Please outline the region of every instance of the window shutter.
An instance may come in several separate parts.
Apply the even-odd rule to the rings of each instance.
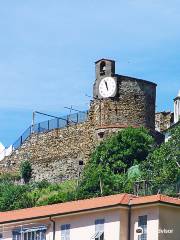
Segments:
[[[95,240],[103,240],[104,238],[104,219],[99,219],[95,220]]]
[[[63,224],[65,225],[61,225],[61,240],[70,240],[70,224]]]
[[[70,224],[67,224],[66,227],[66,240],[70,240]]]
[[[138,236],[138,240],[147,240],[147,215],[143,215],[145,216],[139,216],[138,221],[138,227],[141,227],[143,230],[143,234],[142,234]]]

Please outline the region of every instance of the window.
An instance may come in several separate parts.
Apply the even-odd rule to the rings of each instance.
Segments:
[[[1,232],[0,234],[0,240],[4,239],[3,238],[3,234]]]
[[[145,216],[139,216],[138,221],[138,227],[141,227],[143,229],[143,233],[142,234],[138,236],[138,240],[147,240],[147,215],[143,215]]]
[[[106,64],[103,60],[100,64],[100,73],[101,77],[103,75],[105,75],[106,68]]]
[[[70,224],[63,224],[65,225],[61,225],[61,240],[70,240]]]
[[[82,160],[79,161],[79,166],[83,166],[83,164],[84,164]]]
[[[104,240],[104,219],[97,219],[95,222],[95,240]]]
[[[21,228],[13,230],[12,234],[13,236],[12,240],[46,240],[46,227],[44,226],[39,226],[41,227],[25,228]]]
[[[104,132],[100,131],[102,132],[98,132],[98,134],[99,138],[103,138],[104,136]]]
[[[13,235],[12,239],[15,240],[21,240],[21,233],[19,232],[13,231]]]
[[[81,160],[79,162],[78,175],[78,179],[80,177],[83,169],[84,162]]]

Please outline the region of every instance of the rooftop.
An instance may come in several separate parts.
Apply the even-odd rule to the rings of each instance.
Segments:
[[[179,89],[178,96],[179,98],[180,96],[180,91]]]
[[[180,89],[177,95],[174,99],[174,101],[175,101],[180,98]]]
[[[6,223],[15,222],[33,219],[43,218],[52,216],[56,216],[76,213],[80,213],[86,211],[101,209],[112,207],[121,206],[126,206],[124,207],[132,206],[159,203],[172,204],[180,207],[180,199],[158,194],[159,195],[143,196],[138,197],[130,194],[123,193],[125,194],[120,194],[108,196],[94,198],[88,199],[69,202],[50,205],[16,210],[4,212],[0,212],[0,223]]]
[[[96,61],[95,60],[95,64],[101,61],[106,61],[115,62],[115,60],[110,59],[106,58],[102,58],[100,59]]]

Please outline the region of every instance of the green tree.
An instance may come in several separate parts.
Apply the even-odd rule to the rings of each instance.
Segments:
[[[22,160],[20,167],[20,172],[23,179],[25,183],[28,183],[30,181],[32,174],[32,170],[31,163],[27,160],[23,161]]]
[[[133,166],[142,163],[146,158],[150,151],[152,151],[154,144],[154,139],[149,135],[148,131],[143,128],[136,128],[136,129],[129,127],[129,128],[122,130],[108,138],[100,144],[92,154],[89,162],[86,166],[83,175],[81,179],[79,188],[78,193],[79,198],[110,194],[122,192],[130,192],[132,189],[132,183],[131,179],[128,179],[128,169]]]
[[[153,153],[150,154],[145,162],[141,165],[141,169],[143,173],[143,178],[149,180],[147,181],[151,181],[152,189],[152,193],[157,193],[158,191],[165,194],[170,194],[172,195],[176,193],[176,188],[179,181],[180,183],[180,127],[177,127],[171,131],[172,136],[168,142],[164,143],[159,147],[155,149]]]
[[[28,195],[31,200],[32,204],[36,206],[48,205],[51,204],[64,202],[72,200],[76,199],[75,198],[76,182],[72,180],[70,181],[71,180],[60,183],[48,183],[44,181],[35,185],[37,186],[31,190]]]
[[[21,208],[25,208],[29,207],[46,205],[74,200],[76,197],[76,181],[66,181],[62,183],[49,183],[45,181],[34,183],[29,184],[19,185],[14,184],[11,180],[8,179],[7,181],[0,182],[0,211],[5,211],[17,209]]]
[[[29,198],[27,193],[28,191],[28,186],[26,185],[16,185],[12,183],[8,183],[8,182],[0,185],[0,211],[5,211],[12,210],[16,209],[23,208],[31,207],[32,205],[31,199]]]

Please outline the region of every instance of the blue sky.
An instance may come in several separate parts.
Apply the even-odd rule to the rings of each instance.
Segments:
[[[92,85],[95,79],[94,68],[94,61],[103,57],[116,59],[116,73],[137,77],[156,82],[158,86],[157,91],[157,111],[173,109],[173,100],[180,88],[180,0],[174,0],[103,0],[79,0],[75,1],[61,0],[33,0],[29,1],[19,0],[7,0],[0,3],[0,81],[1,85],[0,116],[0,141],[7,146],[14,142],[19,136],[31,123],[33,110],[59,115],[67,113],[64,107],[72,105],[79,109],[87,109],[89,100],[84,94],[92,95]]]

